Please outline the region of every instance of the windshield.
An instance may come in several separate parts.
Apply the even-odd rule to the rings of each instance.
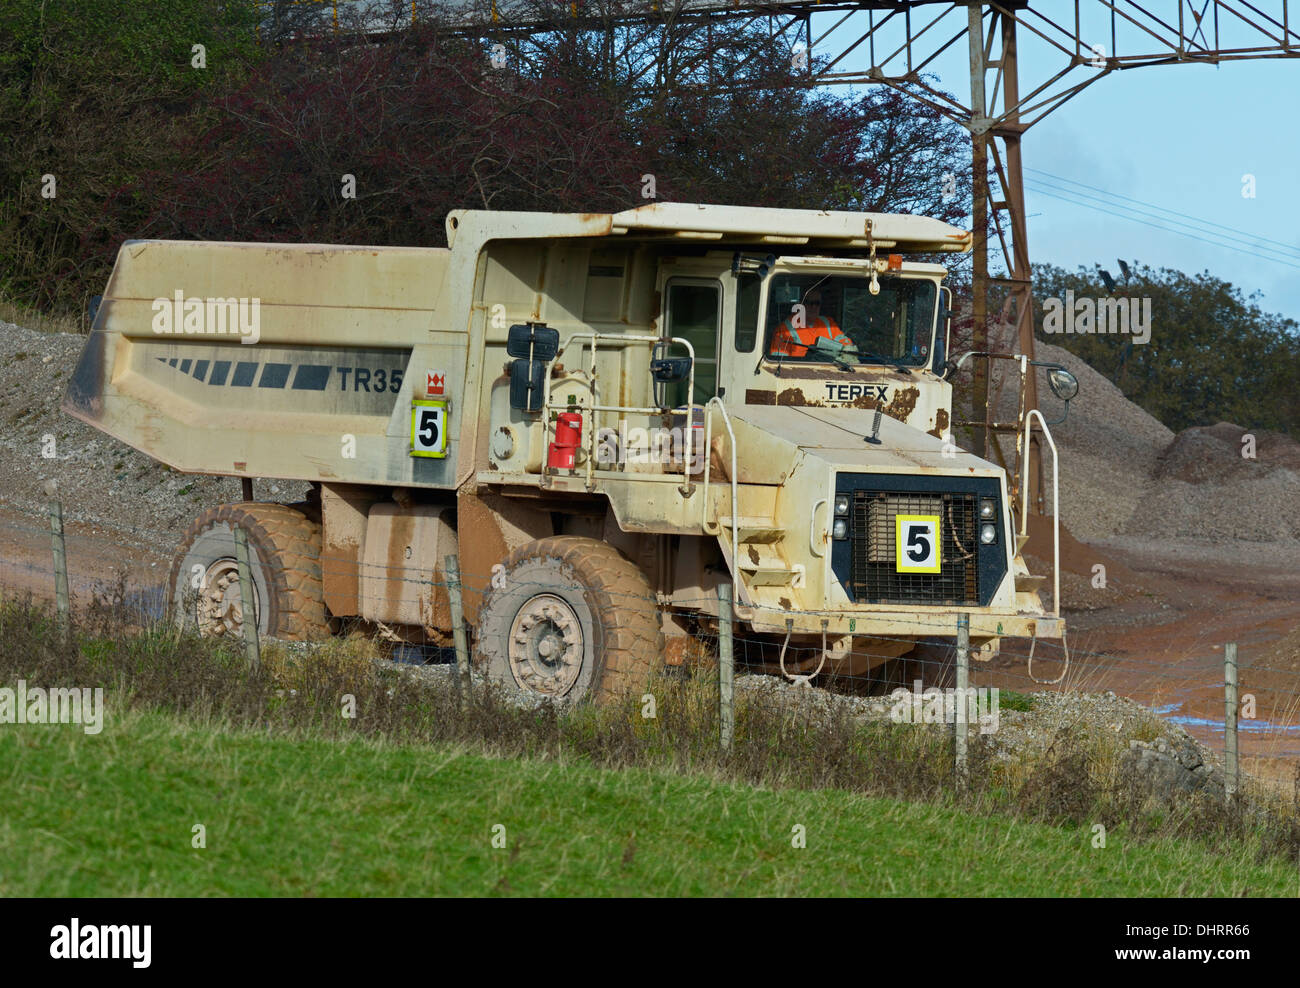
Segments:
[[[885,363],[918,366],[929,363],[937,286],[928,279],[879,278],[880,293],[872,296],[869,277],[813,274],[777,274],[771,278],[764,324],[765,354],[773,360],[828,363],[839,354],[863,363]]]

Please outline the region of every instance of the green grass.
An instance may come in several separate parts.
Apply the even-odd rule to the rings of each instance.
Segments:
[[[1034,703],[1032,696],[1009,689],[1000,689],[999,694],[999,708],[1003,710],[1011,710],[1027,712],[1033,709]]]
[[[102,734],[88,737],[72,726],[0,727],[0,896],[636,895],[962,895],[1126,896],[1297,895],[1296,869],[1277,859],[1258,865],[1248,853],[1219,854],[1199,844],[1169,840],[1130,842],[1112,830],[1105,848],[1094,848],[1090,826],[1058,827],[838,791],[765,790],[637,768],[604,770],[579,761],[490,758],[448,745],[408,746],[268,734],[159,713],[110,710]],[[191,847],[193,824],[206,826],[206,849]],[[805,827],[807,848],[792,847],[792,827]],[[505,847],[492,847],[493,826],[505,826]]]

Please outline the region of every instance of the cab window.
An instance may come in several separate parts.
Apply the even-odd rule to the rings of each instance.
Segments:
[[[717,393],[717,339],[720,322],[721,300],[721,285],[715,281],[684,279],[673,279],[667,285],[666,320],[665,332],[669,336],[686,338],[691,344],[695,355],[694,379],[695,391],[693,401],[702,404]],[[686,382],[682,382],[669,392],[674,405],[687,404]]]

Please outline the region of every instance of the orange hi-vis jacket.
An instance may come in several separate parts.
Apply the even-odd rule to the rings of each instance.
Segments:
[[[827,317],[817,317],[801,328],[793,328],[787,321],[778,325],[774,334],[771,351],[772,355],[781,355],[797,358],[804,357],[810,347],[815,345],[817,339],[822,337],[833,340],[847,346],[853,342],[842,332],[835,322]]]

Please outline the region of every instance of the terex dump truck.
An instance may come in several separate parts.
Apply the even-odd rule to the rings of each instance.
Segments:
[[[927,217],[655,203],[613,215],[454,211],[446,221],[448,249],[141,241],[122,247],[63,407],[71,414],[179,471],[309,481],[314,495],[299,506],[244,502],[212,508],[194,522],[170,570],[173,603],[205,633],[233,633],[250,614],[240,603],[231,534],[237,525],[249,534],[259,631],[293,639],[327,633],[336,618],[368,619],[407,641],[452,640],[444,557],[457,555],[475,660],[501,680],[557,697],[612,694],[639,685],[657,661],[680,662],[691,633],[717,620],[719,585],[731,584],[739,632],[782,649],[785,672],[860,674],[931,639],[954,636],[959,613],[968,614],[972,645],[988,653],[1001,636],[1062,637],[1063,621],[1045,610],[1019,556],[1017,492],[1001,469],[952,445],[945,268],[903,255],[970,250],[971,234]]]

